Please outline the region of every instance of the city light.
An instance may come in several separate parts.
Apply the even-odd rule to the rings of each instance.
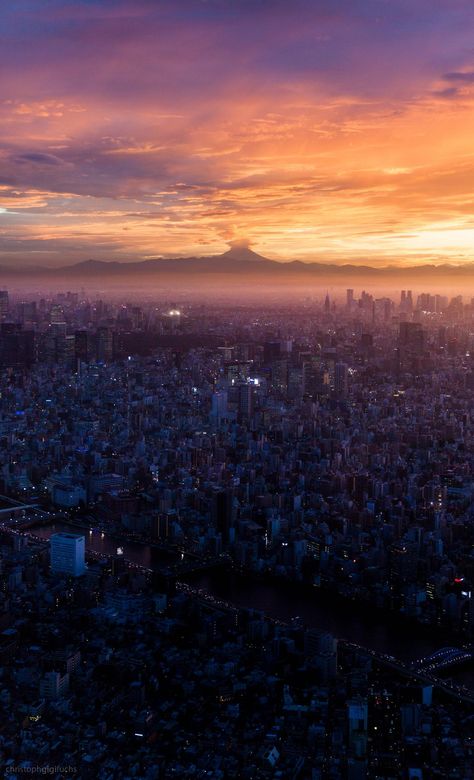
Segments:
[[[0,754],[6,775],[45,774],[59,778],[300,778],[385,778],[474,780],[474,153],[474,3],[463,0],[280,0],[26,1],[2,4],[0,131],[0,701]]]

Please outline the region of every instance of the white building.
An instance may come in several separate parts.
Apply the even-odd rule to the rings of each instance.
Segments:
[[[51,572],[63,573],[74,577],[82,575],[85,571],[85,537],[80,535],[71,533],[56,533],[51,536],[50,542],[51,546],[50,551]]]

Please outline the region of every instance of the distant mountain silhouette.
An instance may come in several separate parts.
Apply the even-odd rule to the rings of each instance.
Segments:
[[[17,277],[93,278],[98,277],[121,277],[133,274],[134,277],[153,275],[235,274],[241,277],[256,275],[277,278],[288,276],[295,277],[321,276],[352,277],[369,277],[380,280],[394,276],[399,276],[423,278],[469,276],[474,275],[474,262],[455,265],[447,264],[429,264],[405,267],[390,266],[378,267],[364,265],[293,261],[279,262],[267,258],[255,252],[246,246],[235,245],[222,254],[214,256],[179,258],[156,258],[135,262],[102,261],[91,259],[76,264],[53,268],[37,266],[0,266],[0,276]]]
[[[229,261],[232,263],[243,263],[241,262],[250,263],[272,263],[275,262],[255,252],[246,246],[240,246],[234,245],[227,251],[221,255],[217,256],[217,259],[224,262]]]

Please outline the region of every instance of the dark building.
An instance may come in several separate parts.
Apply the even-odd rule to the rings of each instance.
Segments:
[[[254,389],[252,384],[248,383],[243,383],[238,386],[238,414],[240,420],[249,419],[253,413],[253,397]]]
[[[401,347],[417,350],[421,350],[424,348],[425,340],[425,333],[422,328],[421,323],[417,322],[400,322],[399,327],[399,343]]]
[[[28,330],[24,330],[20,324],[6,323],[2,323],[0,333],[0,363],[3,368],[30,367],[35,361],[35,335],[34,331]]]
[[[84,330],[75,332],[75,355],[78,360],[87,363],[91,362],[96,357],[96,348],[97,344],[95,336],[88,331]]]
[[[400,583],[411,582],[416,580],[418,562],[418,557],[415,545],[406,543],[392,545],[390,552],[390,579],[392,583]]]
[[[281,346],[279,341],[269,341],[264,344],[264,363],[270,363],[274,360],[276,360],[280,357],[281,353]]]
[[[112,360],[113,354],[113,336],[112,331],[107,328],[99,328],[97,334],[97,357],[100,362],[108,363]]]
[[[231,530],[234,524],[233,511],[233,494],[231,490],[222,490],[214,494],[212,504],[212,517],[213,523],[217,531],[221,534],[224,544],[228,544],[231,539]]]

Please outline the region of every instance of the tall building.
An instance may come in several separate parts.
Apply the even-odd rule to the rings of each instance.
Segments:
[[[347,394],[348,390],[348,368],[346,364],[340,362],[335,364],[335,379],[334,386],[336,395],[340,398],[344,398]]]
[[[368,705],[367,700],[361,697],[358,697],[348,701],[346,706],[347,714],[348,726],[349,748],[352,754],[359,758],[365,757],[367,747]]]
[[[315,629],[310,629],[305,632],[304,639],[304,653],[306,657],[311,658],[314,666],[318,669],[322,680],[326,681],[335,678],[337,673],[337,640],[330,634],[326,632],[321,632]]]
[[[8,291],[4,290],[0,290],[0,320],[4,320],[8,314],[9,308],[9,300]]]
[[[422,350],[425,342],[425,332],[422,328],[421,323],[404,321],[399,323],[399,342],[400,346],[417,350]]]
[[[248,383],[241,383],[238,387],[238,410],[239,420],[248,419],[253,415],[253,399],[254,389],[252,384]]]
[[[213,393],[212,397],[211,416],[211,420],[217,424],[218,424],[226,417],[227,413],[227,406],[228,396],[226,391],[218,391]]]
[[[383,298],[375,299],[373,306],[373,314],[376,319],[382,319],[386,322],[390,320],[393,310],[393,303],[390,298],[384,297]]]
[[[75,358],[82,361],[85,363],[91,362],[94,358],[96,350],[96,340],[93,334],[86,330],[77,330],[75,333]]]
[[[280,341],[274,341],[264,342],[264,363],[270,363],[274,360],[276,360],[280,357],[281,353],[281,346]]]
[[[50,324],[61,324],[65,322],[64,312],[62,307],[57,304],[52,306],[50,314]]]
[[[66,364],[70,367],[73,367],[75,360],[75,335],[65,335],[64,338],[58,338],[56,345],[56,359],[58,363]]]
[[[211,516],[216,530],[221,534],[223,542],[226,544],[232,541],[232,529],[234,525],[233,494],[231,490],[221,490],[214,493],[211,510]]]
[[[67,673],[63,674],[59,671],[50,671],[45,673],[40,682],[40,696],[49,700],[56,700],[65,696],[69,688],[70,675]]]
[[[286,393],[288,388],[288,360],[274,360],[271,368],[272,372],[272,387],[279,392]]]
[[[30,367],[35,361],[35,333],[31,330],[24,330],[20,324],[8,323],[2,323],[0,330],[0,365],[3,367]]]
[[[51,571],[57,573],[62,573],[76,577],[82,575],[85,571],[85,537],[78,534],[68,533],[56,533],[51,536],[50,543],[50,555]]]
[[[104,327],[100,327],[97,332],[97,357],[100,362],[108,363],[112,360],[113,354],[113,336],[112,331]]]
[[[329,389],[329,374],[322,366],[319,356],[314,356],[307,362],[303,363],[303,387],[304,393],[314,396],[322,394],[326,395]]]
[[[393,544],[390,549],[390,581],[395,584],[411,582],[416,579],[418,567],[418,555],[416,547],[413,543],[400,543],[398,544]]]
[[[36,323],[37,315],[37,305],[36,301],[27,301],[19,304],[19,310],[20,320],[22,325],[30,325]]]

